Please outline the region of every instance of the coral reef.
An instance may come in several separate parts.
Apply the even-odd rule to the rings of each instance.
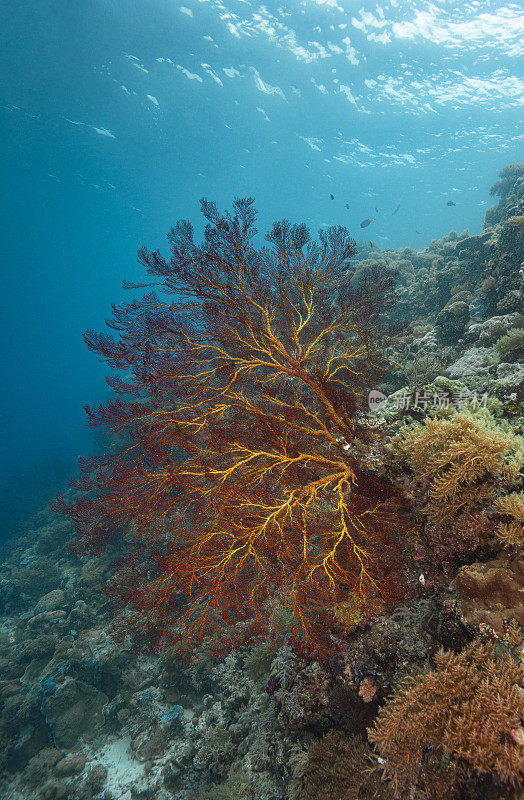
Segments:
[[[89,413],[107,431],[102,446],[108,455],[87,463],[78,487],[65,495],[64,504],[76,510],[80,542],[69,521],[42,510],[31,521],[25,533],[5,547],[0,565],[0,794],[11,800],[328,800],[404,797],[413,800],[521,800],[523,764],[522,686],[524,496],[522,482],[524,369],[520,348],[522,330],[524,179],[523,165],[509,165],[492,191],[501,201],[487,213],[484,234],[452,233],[419,250],[355,249],[343,232],[337,229],[299,252],[305,229],[281,224],[270,235],[273,252],[250,248],[249,204],[223,217],[208,203],[209,228],[200,246],[185,223],[172,231],[173,261],[142,250],[141,258],[162,291],[115,309],[113,324],[119,339],[89,334],[88,343],[124,370],[109,381],[119,398]],[[379,413],[369,413],[366,394],[370,386],[389,396]],[[358,553],[376,583],[359,591]],[[183,286],[190,306],[163,290]],[[344,520],[349,533],[330,560]],[[184,649],[200,648],[190,664],[179,657]],[[393,283],[399,302],[388,305]]]
[[[0,760],[0,790],[3,796],[39,800],[50,797],[84,800],[119,798],[131,790],[135,796],[182,800],[200,796],[240,798],[241,787],[249,787],[248,797],[271,798],[284,796],[286,754],[285,733],[276,720],[281,705],[264,691],[272,668],[285,671],[296,656],[263,647],[257,659],[250,650],[218,662],[211,659],[190,670],[168,649],[161,656],[132,651],[130,643],[114,642],[101,585],[110,578],[110,561],[120,555],[118,550],[84,562],[62,549],[72,535],[71,527],[51,515],[29,535],[18,539],[4,554],[1,573],[2,586],[12,586],[17,601],[0,619]],[[58,564],[59,585],[52,592],[55,601],[61,599],[61,608],[33,613],[40,600],[19,590],[23,561],[28,571],[40,570],[40,562]],[[46,553],[35,553],[47,539]],[[251,760],[258,767],[255,773],[249,766]]]

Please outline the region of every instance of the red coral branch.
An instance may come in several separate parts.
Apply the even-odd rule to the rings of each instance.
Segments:
[[[278,620],[286,619],[294,642],[309,651],[328,646],[329,630],[337,625],[334,607],[356,597],[361,608],[378,595],[388,598],[394,590],[394,557],[396,537],[404,525],[399,502],[393,490],[361,465],[356,445],[369,443],[371,435],[356,422],[375,375],[385,368],[382,327],[385,311],[392,305],[392,280],[375,269],[364,274],[341,308],[332,310],[326,288],[355,254],[355,245],[343,227],[320,232],[318,242],[311,241],[307,227],[278,221],[266,238],[269,246],[257,250],[250,244],[256,232],[253,200],[235,200],[233,214],[220,215],[214,204],[201,201],[207,223],[202,244],[196,245],[190,223],[181,221],[168,235],[173,257],[167,262],[158,252],[140,251],[139,259],[162,291],[114,308],[109,324],[118,337],[88,331],[85,342],[122,375],[109,380],[119,398],[87,411],[90,425],[104,425],[123,447],[104,459],[85,462],[79,488],[90,494],[69,505],[59,502],[56,509],[71,514],[86,545],[96,549],[132,521],[138,536],[157,543],[157,569],[148,578],[138,569],[140,585],[133,597],[135,607],[147,613],[151,628],[160,638],[173,640],[181,650],[193,651],[208,634],[229,642],[240,622],[249,637],[272,634]],[[131,598],[121,585],[119,592],[127,601]]]

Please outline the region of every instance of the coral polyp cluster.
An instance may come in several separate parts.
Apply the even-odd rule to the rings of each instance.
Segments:
[[[362,273],[340,309],[333,311],[326,301],[326,284],[347,269],[356,247],[344,228],[330,228],[314,243],[304,225],[277,222],[266,237],[268,247],[253,248],[255,214],[252,200],[236,200],[232,214],[220,215],[213,203],[201,202],[207,224],[202,245],[195,244],[190,223],[180,222],[168,235],[173,257],[168,262],[157,252],[140,251],[140,260],[160,290],[115,309],[109,324],[119,337],[87,332],[87,345],[123,375],[108,379],[118,398],[87,412],[92,425],[103,425],[125,442],[117,454],[83,463],[83,479],[76,485],[89,494],[59,509],[71,514],[84,541],[95,548],[103,545],[119,528],[133,522],[136,530],[156,539],[158,569],[146,580],[143,573],[133,594],[135,607],[147,613],[152,632],[193,652],[208,633],[226,646],[233,627],[243,622],[246,638],[275,634],[278,616],[285,616],[294,643],[311,652],[327,646],[331,630],[338,627],[336,608],[356,597],[359,612],[378,596],[387,600],[394,590],[396,541],[404,523],[398,496],[386,482],[368,469],[357,454],[377,437],[358,423],[373,376],[385,368],[383,313],[392,303],[392,277],[373,268]]]

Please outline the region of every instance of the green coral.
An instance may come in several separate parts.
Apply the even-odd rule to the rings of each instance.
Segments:
[[[481,362],[483,366],[491,366],[497,364],[498,359],[495,358],[489,355],[484,355]]]
[[[502,404],[497,398],[487,396],[484,392],[485,383],[483,379],[476,380],[475,376],[469,376],[464,380],[454,380],[441,375],[434,378],[432,382],[417,386],[418,394],[418,400],[414,389],[407,385],[389,395],[387,405],[384,410],[389,424],[400,414],[404,417],[409,416],[420,417],[420,412],[439,418],[447,418],[452,417],[458,408],[474,412],[480,407],[487,408],[496,418],[502,414]],[[409,405],[405,399],[409,397]]]
[[[247,775],[241,772],[232,771],[224,782],[210,788],[201,791],[194,798],[194,800],[252,800],[254,797],[251,780]]]
[[[272,662],[275,656],[275,646],[270,642],[265,642],[260,645],[252,648],[246,654],[244,660],[244,666],[250,677],[255,681],[260,682],[269,677]]]
[[[514,327],[509,330],[508,333],[503,336],[496,342],[495,347],[501,356],[506,356],[511,353],[524,349],[524,328],[520,328]]]

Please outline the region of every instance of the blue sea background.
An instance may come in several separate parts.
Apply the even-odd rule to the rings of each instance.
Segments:
[[[107,369],[84,346],[82,330],[102,328],[111,303],[122,300],[121,279],[140,279],[135,253],[142,244],[165,251],[165,231],[180,218],[189,218],[200,231],[199,200],[204,195],[226,208],[235,196],[255,196],[262,232],[278,217],[306,222],[314,230],[334,224],[346,225],[356,238],[372,239],[380,248],[421,247],[453,230],[480,233],[485,210],[490,206],[489,188],[505,165],[522,159],[524,21],[522,6],[509,2],[465,2],[310,0],[289,3],[234,0],[3,0],[0,12],[0,116],[2,153],[2,290],[1,497],[3,505],[3,538],[61,487],[79,455],[93,451],[93,434],[85,426],[82,406],[105,398]],[[371,216],[377,219],[363,231],[360,221]]]

